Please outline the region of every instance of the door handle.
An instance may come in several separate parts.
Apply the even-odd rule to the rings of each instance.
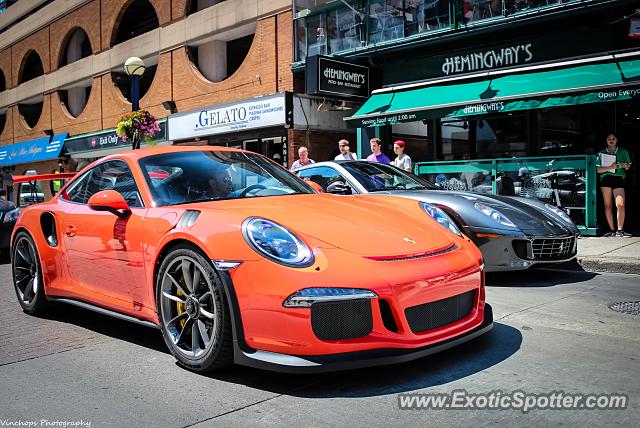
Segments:
[[[74,237],[76,234],[76,229],[75,227],[71,225],[67,225],[65,228],[65,234],[69,237]]]

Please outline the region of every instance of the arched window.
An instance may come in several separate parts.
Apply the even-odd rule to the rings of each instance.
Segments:
[[[238,31],[233,32],[233,36],[222,34],[218,36],[214,39],[201,44],[189,46],[188,51],[189,58],[194,65],[206,79],[212,82],[219,82],[224,80],[236,72],[246,58],[251,47],[255,34],[255,23],[242,29],[238,38]]]
[[[42,113],[43,107],[43,96],[39,96],[31,99],[23,101],[22,103],[18,104],[18,109],[19,113],[23,118],[29,128],[34,128],[37,124],[39,120]]]
[[[152,4],[147,0],[134,0],[127,8],[124,12],[115,32],[112,41],[112,45],[116,45],[148,32],[159,27],[159,21],[155,10]]]
[[[58,92],[61,101],[71,116],[78,117],[83,112],[85,108],[91,93],[91,79],[81,82],[75,86]]]
[[[89,56],[92,54],[92,49],[89,38],[84,30],[80,28],[76,28],[69,33],[69,34],[60,57],[59,66],[62,67]]]
[[[37,52],[33,50],[28,52],[20,73],[18,83],[21,84],[27,81],[31,80],[44,74],[43,64]]]
[[[157,57],[153,58],[144,58],[144,60],[146,67],[144,74],[140,77],[139,84],[139,96],[141,100],[149,89],[154,79],[157,67]],[[113,83],[119,88],[121,92],[128,101],[131,102],[131,78],[122,71],[112,71],[111,76]]]

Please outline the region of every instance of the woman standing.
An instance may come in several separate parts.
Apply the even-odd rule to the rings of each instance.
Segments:
[[[631,165],[631,160],[628,151],[621,147],[618,147],[618,140],[615,134],[612,133],[607,136],[607,147],[598,153],[597,164],[597,171],[604,202],[605,214],[610,229],[611,230],[603,235],[606,237],[623,237],[627,238],[633,235],[624,231],[625,211],[625,183],[626,173],[629,169]],[[614,200],[617,210],[617,232],[614,227],[613,216],[613,204]]]

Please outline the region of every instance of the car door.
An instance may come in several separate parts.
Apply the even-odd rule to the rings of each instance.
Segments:
[[[143,222],[146,212],[136,183],[126,162],[122,160],[112,160],[98,165],[84,175],[65,192],[61,196],[61,200],[66,201],[71,205],[62,217],[61,222],[67,269],[72,280],[91,291],[120,301],[127,304],[134,303],[135,288],[145,286],[145,276],[143,258],[143,242],[142,238]],[[125,217],[120,217],[110,212],[93,210],[86,204],[92,195],[102,190],[115,190],[122,194],[131,209],[131,214]]]

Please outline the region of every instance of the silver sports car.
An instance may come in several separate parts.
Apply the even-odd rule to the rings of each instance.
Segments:
[[[558,207],[533,199],[465,192],[438,190],[437,186],[423,179],[392,166],[364,161],[330,161],[316,163],[293,171],[302,178],[317,183],[325,192],[340,194],[364,194],[373,192],[411,198],[426,204],[425,208],[430,209],[433,217],[450,230],[461,230],[482,250],[487,271],[523,270],[540,263],[557,263],[571,260],[576,256],[579,231],[565,212]]]

